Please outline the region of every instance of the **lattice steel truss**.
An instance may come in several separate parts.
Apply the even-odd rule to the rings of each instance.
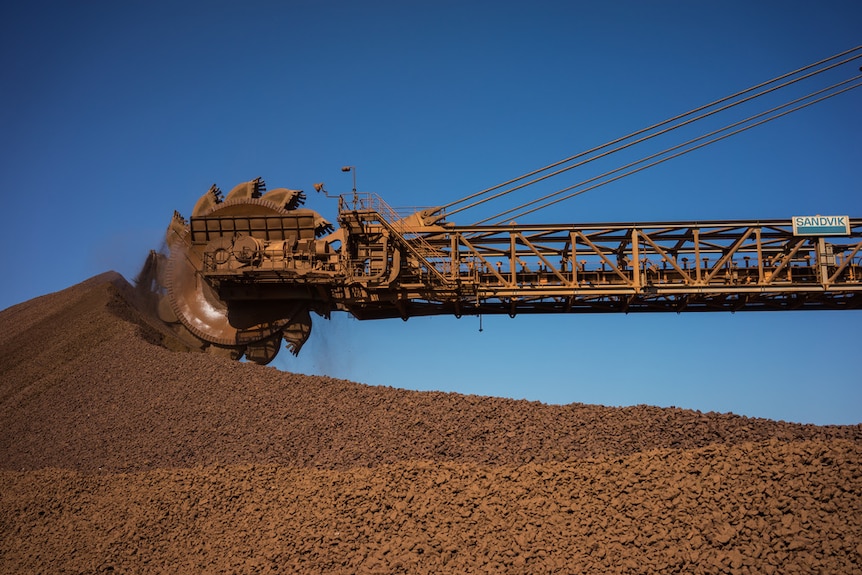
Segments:
[[[851,219],[849,236],[795,236],[790,220],[481,226],[425,225],[419,217],[400,218],[376,196],[363,195],[352,209],[343,201],[339,219],[343,233],[341,248],[312,265],[305,259],[261,257],[253,267],[245,264],[208,271],[204,275],[219,286],[222,297],[232,299],[261,298],[263,286],[271,286],[270,294],[291,285],[329,310],[345,310],[362,319],[442,314],[486,314],[732,311],[812,309],[849,309],[862,307],[862,219]]]

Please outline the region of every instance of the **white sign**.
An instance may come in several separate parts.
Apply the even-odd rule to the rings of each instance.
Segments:
[[[848,216],[825,216],[817,215],[815,216],[795,216],[792,218],[793,230],[794,236],[815,236],[838,235],[850,235],[850,224]]]

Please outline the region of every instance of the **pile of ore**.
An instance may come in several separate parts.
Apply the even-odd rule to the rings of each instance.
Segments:
[[[862,426],[817,426],[645,406],[616,408],[579,404],[555,406],[532,402],[367,386],[331,378],[302,376],[197,353],[188,353],[146,313],[134,289],[115,273],[0,311],[0,573],[438,573],[442,572],[569,573],[862,573]]]

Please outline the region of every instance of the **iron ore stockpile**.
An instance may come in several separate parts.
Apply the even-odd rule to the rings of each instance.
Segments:
[[[375,387],[328,378],[302,376],[204,354],[188,353],[141,310],[133,288],[120,276],[109,272],[71,288],[0,311],[0,572],[14,573],[862,573],[862,426],[812,426],[710,413],[648,407],[613,408],[578,404],[554,406],[531,402]]]

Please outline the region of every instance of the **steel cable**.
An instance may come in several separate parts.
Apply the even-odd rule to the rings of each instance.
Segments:
[[[853,53],[862,50],[862,45],[853,48],[808,65],[694,109],[562,160],[457,200],[440,207],[438,211],[443,211],[514,183],[518,182],[602,150],[606,151],[542,176],[447,212],[447,216],[475,207],[588,163],[607,156],[695,122],[819,74],[861,57],[862,54],[857,54],[782,83],[736,101],[733,100],[762,88],[774,84]],[[534,204],[547,198],[543,197],[482,220],[484,222]],[[732,102],[725,105],[691,118],[688,117],[727,102]],[[605,149],[638,136],[642,137],[609,150]],[[586,183],[586,181],[553,193],[556,195]],[[610,172],[615,173],[626,166]],[[665,126],[663,130],[654,131]]]
[[[862,79],[862,75],[856,76],[781,105],[718,129],[612,170],[549,194],[480,221],[473,225],[479,225],[501,217],[593,182],[698,142],[739,126],[743,126],[739,128],[668,156],[626,172],[560,198],[554,199],[534,208],[517,213],[511,218],[519,218],[589,191],[698,149],[761,125],[835,96],[862,86],[861,81],[779,113],[775,113],[782,109],[844,85]],[[762,119],[747,126],[743,125],[758,118]],[[503,221],[498,221],[493,225],[501,225]],[[768,114],[774,115],[764,118]]]

